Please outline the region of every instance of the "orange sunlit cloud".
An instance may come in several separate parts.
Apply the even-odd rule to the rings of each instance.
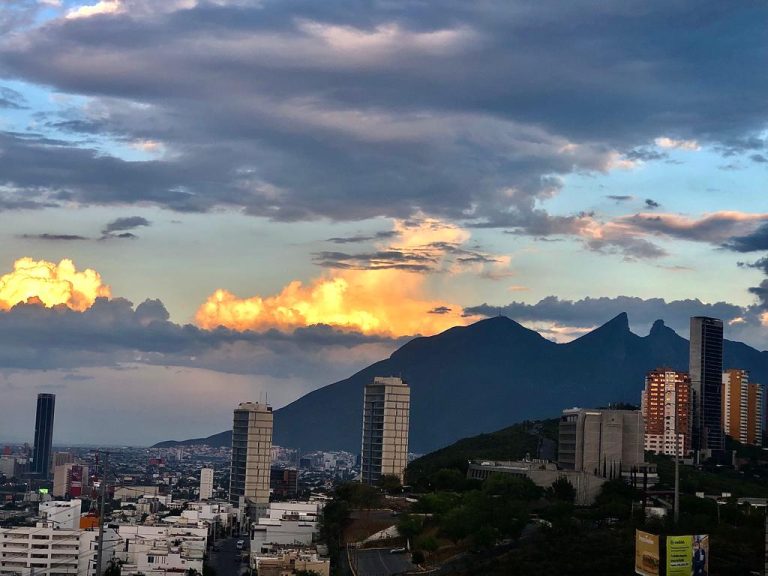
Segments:
[[[462,306],[427,296],[426,272],[392,267],[384,269],[332,269],[324,275],[305,284],[299,281],[290,282],[276,296],[241,298],[224,289],[216,290],[197,311],[196,322],[202,328],[211,329],[221,326],[237,330],[262,330],[272,328],[287,331],[316,324],[324,324],[365,333],[398,336],[419,334],[431,335],[457,325],[465,325],[479,318],[464,317]],[[428,255],[432,266],[429,272],[459,273],[458,267],[477,272],[477,258],[466,258],[460,247],[469,240],[469,233],[459,227],[432,219],[423,219],[416,223],[400,221],[394,223],[395,238],[390,244],[378,246],[381,250],[398,251],[407,262],[408,255]],[[488,266],[507,266],[508,258],[489,259]]]
[[[77,271],[73,262],[68,259],[61,260],[58,264],[43,260],[38,261],[28,257],[15,260],[12,271],[0,277],[0,310],[7,310],[19,303],[30,301],[38,302],[47,307],[63,304],[74,310],[82,311],[90,307],[97,297],[110,297],[111,293],[110,287],[102,282],[101,276],[92,269]]]

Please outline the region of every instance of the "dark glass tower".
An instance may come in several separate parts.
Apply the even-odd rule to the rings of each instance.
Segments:
[[[693,415],[692,446],[695,451],[708,450],[716,454],[724,450],[724,437],[722,423],[722,383],[723,361],[723,324],[721,320],[707,317],[691,317],[690,322],[690,352],[689,371],[693,396]]]
[[[54,417],[55,403],[55,394],[38,394],[33,454],[30,471],[40,478],[48,478],[51,458]]]

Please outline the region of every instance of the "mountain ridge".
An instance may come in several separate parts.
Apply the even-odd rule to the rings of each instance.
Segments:
[[[488,318],[467,326],[454,327],[432,337],[416,337],[385,358],[359,371],[348,378],[312,391],[275,412],[274,444],[303,450],[334,449],[359,450],[363,386],[375,376],[401,376],[412,386],[410,447],[412,452],[428,452],[450,444],[458,439],[504,428],[515,422],[549,417],[570,406],[596,406],[618,401],[638,402],[646,373],[653,368],[663,366],[687,371],[689,343],[658,319],[646,337],[631,333],[627,313],[621,313],[597,328],[568,343],[556,343],[504,316]],[[745,344],[726,340],[724,344],[724,366],[745,368],[751,372],[753,381],[768,383],[768,352],[754,349]],[[230,443],[231,432],[226,431],[206,438],[156,444],[162,447],[207,443],[226,446]]]

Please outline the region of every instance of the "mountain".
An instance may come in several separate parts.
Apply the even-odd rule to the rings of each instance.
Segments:
[[[595,407],[614,402],[638,403],[646,372],[661,365],[684,371],[688,365],[688,342],[658,320],[647,336],[642,337],[630,332],[627,315],[622,313],[597,329],[569,343],[557,345],[505,316],[490,318],[465,327],[456,327],[434,336],[416,338],[403,346],[386,359],[367,367],[349,378],[313,391],[275,412],[273,441],[277,445],[303,449],[343,449],[356,452],[360,449],[363,386],[375,376],[402,376],[411,386],[411,416],[410,449],[414,452],[429,452],[462,438],[501,429],[515,422],[550,417],[568,406]],[[761,352],[741,343],[724,341],[724,366],[750,370],[753,381],[768,383],[768,352]],[[229,445],[231,435],[227,432],[209,437],[220,445]],[[180,443],[161,443],[166,446],[208,442],[209,438]]]

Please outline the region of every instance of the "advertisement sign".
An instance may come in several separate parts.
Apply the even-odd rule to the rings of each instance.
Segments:
[[[644,576],[659,576],[660,570],[659,537],[654,534],[636,530],[635,570],[635,573]]]
[[[666,547],[667,567],[666,576],[691,576],[693,568],[693,536],[668,536],[666,540]]]
[[[693,576],[707,576],[709,573],[709,535],[695,535],[693,538],[692,563],[693,567]]]
[[[701,535],[671,536],[667,537],[666,544],[667,571],[665,576],[708,576],[709,570],[709,535]]]

